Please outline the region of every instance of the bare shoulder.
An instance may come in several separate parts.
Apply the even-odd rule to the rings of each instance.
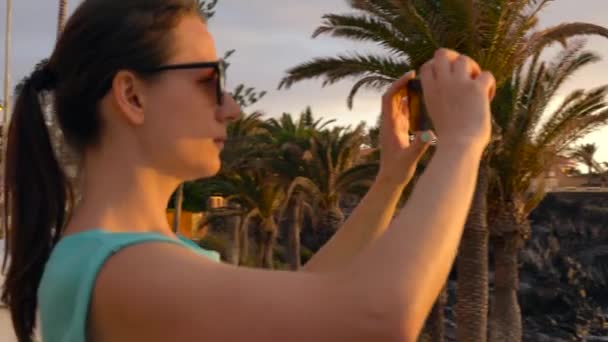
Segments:
[[[126,248],[109,259],[99,273],[93,293],[89,321],[89,334],[97,341],[123,341],[144,340],[149,342],[173,340],[186,341],[241,341],[245,340],[334,341],[340,340],[365,341],[381,336],[387,323],[384,313],[367,305],[364,298],[338,276],[313,274],[301,272],[270,271],[240,268],[214,262],[178,245],[151,242]]]

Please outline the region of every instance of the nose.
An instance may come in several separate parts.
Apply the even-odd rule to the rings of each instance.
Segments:
[[[219,108],[219,120],[223,122],[229,122],[227,123],[233,122],[239,119],[242,115],[242,111],[240,106],[230,94],[224,92],[224,101],[223,105]]]

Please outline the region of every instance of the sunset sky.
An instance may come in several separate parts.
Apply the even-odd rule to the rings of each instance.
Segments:
[[[375,46],[324,37],[311,40],[311,34],[321,21],[321,16],[326,13],[340,13],[349,11],[346,0],[219,0],[216,17],[210,21],[210,29],[216,39],[220,54],[229,49],[237,50],[230,60],[231,64],[228,76],[230,85],[244,83],[270,93],[251,109],[259,109],[271,117],[285,112],[298,113],[310,104],[316,116],[337,119],[339,124],[355,124],[363,120],[373,124],[379,112],[379,92],[362,92],[355,100],[355,108],[350,112],[346,106],[346,100],[352,81],[348,81],[323,89],[320,82],[309,81],[298,84],[289,90],[277,91],[277,85],[288,68],[314,57],[330,56],[351,51],[380,51]],[[36,62],[50,54],[54,42],[57,12],[57,1],[45,0],[18,0],[14,2],[12,66],[14,84],[28,72]],[[541,16],[541,27],[567,21],[583,21],[608,26],[608,0],[556,0]],[[608,83],[608,40],[594,38],[588,40],[588,48],[602,56],[605,60],[583,70],[562,89],[560,96],[564,96],[574,89],[594,87]],[[582,142],[595,142],[599,145],[598,160],[608,161],[608,128],[589,136]],[[4,2],[0,6],[0,36],[4,38]],[[80,1],[70,0],[70,11]],[[0,66],[4,65],[4,52],[0,57]]]

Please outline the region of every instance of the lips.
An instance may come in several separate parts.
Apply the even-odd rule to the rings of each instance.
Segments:
[[[216,145],[219,148],[217,149],[223,150],[223,147],[224,149],[226,139],[224,138],[216,138],[213,140]]]

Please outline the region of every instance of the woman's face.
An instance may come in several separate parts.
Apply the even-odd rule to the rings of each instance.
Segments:
[[[169,70],[160,72],[153,82],[146,82],[144,89],[145,106],[144,107],[145,121],[137,130],[138,139],[149,163],[156,169],[161,169],[161,172],[186,180],[214,176],[220,169],[220,155],[226,136],[227,125],[239,116],[240,108],[229,94],[224,95],[223,105],[218,105],[216,85],[217,74],[214,68],[195,68],[193,69]],[[176,64],[206,62],[213,62],[218,60],[213,39],[207,29],[207,25],[198,16],[192,15],[183,18],[173,33],[174,39],[172,57],[165,64]]]

